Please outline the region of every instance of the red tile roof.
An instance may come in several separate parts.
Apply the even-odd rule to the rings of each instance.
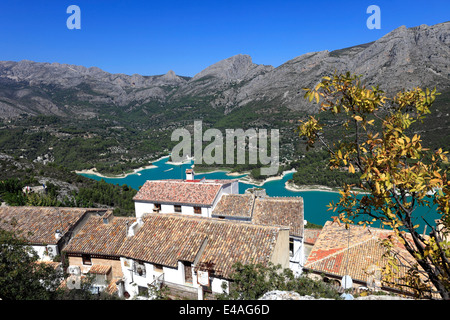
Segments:
[[[91,265],[93,266],[89,269],[89,273],[94,274],[106,275],[111,271],[112,267],[108,265],[104,265],[94,264],[96,265]]]
[[[345,275],[349,275],[355,280],[366,282],[371,274],[367,272],[372,268],[384,266],[388,261],[383,257],[385,250],[380,244],[378,240],[383,239],[394,233],[390,230],[373,228],[365,228],[361,226],[351,225],[349,231],[344,225],[327,221],[314,245],[305,265],[305,268],[312,270],[316,272],[325,273],[341,277]],[[405,258],[409,256],[402,244],[397,243],[395,247],[395,252],[400,252],[402,257]],[[406,266],[411,262],[407,260],[401,261],[404,266],[399,269],[400,274],[404,275],[406,271]]]
[[[194,262],[195,257],[200,253],[201,246],[206,240],[206,245],[200,257],[199,263],[213,262],[215,274],[226,277],[230,275],[234,263],[239,261],[243,263],[268,263],[271,259],[280,229],[276,227],[264,226],[226,220],[174,214],[160,214],[152,213],[144,217],[144,225],[140,228],[135,236],[127,238],[120,250],[121,255],[130,258],[171,267],[176,267],[179,260]]]
[[[28,206],[20,206],[18,207],[0,207],[0,228],[7,230],[16,232],[20,236],[24,238],[31,244],[43,245],[56,244],[59,242],[55,237],[56,230],[60,230],[63,235],[81,219],[91,209],[81,208],[36,207]]]
[[[304,240],[305,244],[314,244],[319,236],[322,229],[315,229],[305,228],[304,231]]]
[[[133,199],[136,201],[146,201],[156,203],[165,203],[188,204],[202,206],[211,206],[219,193],[220,189],[223,187],[223,183],[215,182],[199,182],[175,180],[147,180]]]
[[[136,218],[128,217],[113,217],[108,223],[104,223],[103,217],[91,216],[84,225],[72,239],[69,243],[62,251],[73,254],[88,254],[110,256],[118,256],[121,247],[127,236],[127,227],[131,226],[136,220]]]
[[[253,213],[252,222],[258,224],[277,226],[286,226],[290,228],[289,234],[292,236],[303,237],[304,221],[304,215],[303,198],[299,197],[264,197],[262,198],[256,198]]]
[[[134,236],[127,237],[125,231],[126,221],[130,227],[136,219],[121,217],[114,217],[110,223],[106,224],[98,217],[90,217],[86,223],[63,251],[74,254],[86,254],[124,257],[177,268],[178,261],[188,261],[193,263],[196,258],[200,257],[199,263],[207,263],[212,262],[216,275],[223,276],[229,276],[234,263],[239,261],[243,263],[268,263],[272,257],[279,233],[283,228],[264,226],[226,220],[174,214],[164,214],[150,213],[143,218],[143,225],[139,228]]]
[[[216,217],[238,218],[247,219],[256,224],[289,227],[291,236],[303,237],[304,218],[303,199],[300,197],[256,197],[252,194],[223,194],[213,211],[212,215]]]
[[[251,194],[223,194],[221,198],[214,209],[212,215],[216,217],[223,217],[246,218],[251,218],[253,210],[254,196]]]

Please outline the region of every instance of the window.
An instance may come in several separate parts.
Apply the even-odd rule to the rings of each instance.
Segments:
[[[293,257],[294,253],[294,243],[292,238],[290,238],[289,243],[289,249],[290,257]]]
[[[82,261],[83,265],[92,265],[91,258],[91,256],[86,254],[83,254],[82,257]]]
[[[140,261],[136,261],[134,264],[134,272],[140,276],[146,276],[146,269],[144,263]]]
[[[181,213],[182,212],[181,207],[181,205],[174,205],[174,212],[177,213]]]
[[[154,264],[153,268],[154,270],[154,272],[163,273],[163,266],[158,264]]]
[[[153,211],[155,212],[159,212],[161,209],[161,204],[155,203],[154,206]]]
[[[194,207],[194,213],[197,214],[201,214],[201,207]]]
[[[94,279],[93,283],[99,286],[107,286],[107,276],[103,274],[96,274],[94,278]]]

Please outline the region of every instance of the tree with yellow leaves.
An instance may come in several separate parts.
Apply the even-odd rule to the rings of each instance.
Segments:
[[[366,87],[358,76],[347,73],[325,77],[312,89],[305,89],[305,97],[311,101],[315,100],[321,107],[319,113],[330,112],[337,117],[344,117],[343,124],[346,133],[339,141],[331,143],[324,138],[323,133],[324,125],[313,115],[298,126],[299,136],[306,138],[307,147],[321,146],[327,149],[330,155],[329,164],[330,169],[346,170],[359,176],[361,182],[357,185],[344,185],[340,193],[339,202],[329,204],[329,210],[339,211],[339,217],[345,224],[358,223],[366,226],[378,222],[393,230],[395,236],[380,242],[386,249],[386,256],[389,262],[383,269],[385,283],[401,285],[403,289],[411,290],[420,297],[429,297],[438,295],[443,299],[450,299],[450,247],[448,242],[450,198],[450,182],[442,165],[448,163],[446,152],[441,149],[431,151],[423,147],[420,135],[407,133],[414,122],[423,120],[426,115],[431,113],[430,108],[438,94],[435,90],[417,88],[399,92],[394,97],[389,97],[377,86]],[[439,229],[433,221],[425,221],[431,228],[429,235],[420,234],[417,229],[415,212],[418,207],[435,205],[440,216]],[[400,277],[396,271],[399,267],[399,260],[393,249],[393,241],[400,241],[415,262],[409,266],[406,275]]]

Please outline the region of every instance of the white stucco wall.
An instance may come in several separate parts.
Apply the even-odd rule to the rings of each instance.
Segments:
[[[154,203],[149,202],[145,202],[135,201],[135,210],[137,219],[147,213],[152,213],[154,208],[155,208]],[[194,206],[188,205],[181,205],[181,214],[191,215],[195,215],[205,217],[210,217],[212,211],[211,207],[201,207],[201,213],[199,214],[194,213]],[[175,213],[175,205],[171,204],[161,204],[161,208],[160,213]]]
[[[124,284],[124,290],[130,294],[130,298],[137,296],[139,292],[139,286],[147,288],[149,284],[152,284],[154,280],[158,278],[164,272],[164,281],[193,288],[199,289],[200,286],[197,282],[197,278],[193,267],[192,270],[192,284],[185,283],[185,276],[184,272],[185,270],[183,262],[179,261],[177,268],[172,268],[163,266],[163,272],[156,271],[154,265],[150,263],[144,263],[146,274],[141,276],[132,271],[134,262],[132,259],[128,259],[121,257],[121,262]],[[214,293],[222,293],[222,283],[228,281],[221,279],[211,278],[211,288]],[[128,266],[125,264],[128,263]]]
[[[212,205],[210,206],[201,207],[201,214],[194,214],[194,205],[182,205],[181,214],[194,215],[198,215],[204,217],[211,217],[212,212],[223,194],[239,194],[239,185],[238,181],[234,181],[228,185],[224,185],[224,187],[220,189]],[[154,208],[154,202],[139,201],[135,201],[135,207],[136,217],[138,218],[147,213],[152,213]],[[174,204],[161,204],[161,208],[160,213],[175,213]]]
[[[295,272],[293,273],[300,274],[301,274],[305,259],[305,255],[304,244],[303,238],[295,238],[293,239],[294,247],[294,252],[293,256],[290,257],[290,269]]]

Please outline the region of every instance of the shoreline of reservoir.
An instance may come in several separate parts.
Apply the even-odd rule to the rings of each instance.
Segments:
[[[201,171],[196,173],[199,175],[205,175],[224,172],[231,180],[233,176],[245,176],[238,178],[238,181],[242,183],[254,185],[260,187],[264,186],[267,182],[281,180],[288,174],[297,172],[294,169],[283,171],[281,175],[269,177],[261,181],[251,178],[248,171],[242,172],[231,172],[230,170],[220,169],[214,169],[209,171]],[[99,173],[96,168],[80,170],[75,171],[76,174],[87,175],[94,175],[100,178],[113,179],[124,179],[131,175],[138,174],[144,170],[158,168],[158,166],[153,164],[170,157],[169,155],[160,158],[152,162],[152,164],[134,169],[133,171],[117,175],[111,175]],[[288,180],[285,183],[285,188],[290,191],[296,192],[309,191],[319,191],[338,192],[336,189],[325,186],[315,185],[306,185],[298,186]],[[189,162],[175,163],[168,160],[164,164],[175,166],[186,165]]]

